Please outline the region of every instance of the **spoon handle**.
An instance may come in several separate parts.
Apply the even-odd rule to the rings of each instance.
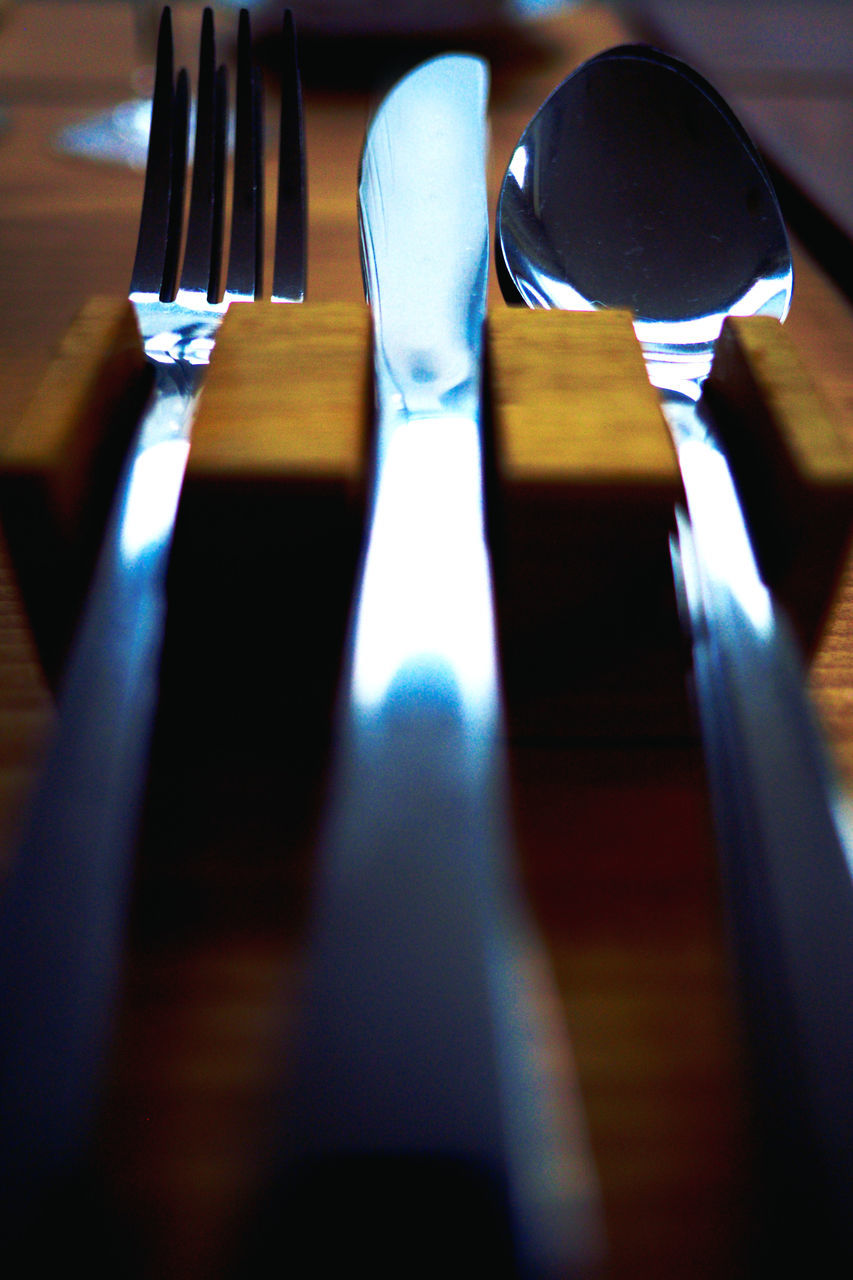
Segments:
[[[739,973],[753,1077],[755,1107],[766,1163],[761,1172],[771,1237],[790,1243],[796,1235],[804,1254],[825,1249],[827,1257],[853,1262],[853,863],[851,833],[821,734],[807,695],[804,672],[789,626],[766,591],[746,596],[715,573],[691,523],[680,513],[676,554],[692,634],[695,688],[719,842],[728,922]]]

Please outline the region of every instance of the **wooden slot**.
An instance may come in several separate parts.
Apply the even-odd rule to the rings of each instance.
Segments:
[[[679,626],[669,555],[674,506],[683,499],[675,454],[627,312],[570,313],[499,308],[488,314],[485,419],[488,529],[494,563],[498,625],[510,728],[516,736],[591,738],[670,736],[693,732],[684,691],[689,658]],[[278,305],[233,305],[223,322],[199,404],[171,559],[163,705],[179,741],[182,725],[219,750],[223,739],[270,749],[286,723],[322,737],[333,703],[364,531],[373,409],[370,314],[363,304]],[[121,455],[149,382],[132,310],[125,300],[93,299],[74,322],[22,421],[8,429],[0,458],[0,494],[4,526],[43,663],[51,678],[60,666]],[[730,453],[766,577],[790,611],[808,649],[816,642],[845,559],[853,520],[853,461],[782,328],[773,320],[758,318],[726,322],[709,384],[709,396]]]
[[[690,730],[683,681],[684,655],[669,560],[669,537],[681,488],[673,449],[627,313],[506,310],[489,316],[491,411],[494,446],[490,510],[501,648],[511,732],[517,735],[599,738],[681,734]]]
[[[370,413],[370,333],[367,307],[347,304],[312,307],[257,303],[233,306],[225,317],[201,396],[176,529],[170,568],[168,626],[163,668],[163,712],[170,724],[169,740],[178,745],[186,731],[216,752],[225,740],[243,749],[274,752],[294,734],[322,744],[328,732],[362,539]]]
[[[0,447],[0,516],[45,673],[52,682],[57,678],[97,550],[121,460],[151,383],[133,310],[127,299],[96,297],[86,303],[65,334],[35,394],[20,421],[10,424]]]
[[[726,320],[708,386],[717,422],[741,492],[763,574],[790,615],[807,654],[816,647],[846,561],[853,522],[853,455],[830,415],[782,325],[770,317]]]

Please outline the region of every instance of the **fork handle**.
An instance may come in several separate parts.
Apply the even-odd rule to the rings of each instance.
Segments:
[[[56,1186],[76,1179],[86,1159],[120,980],[123,939],[135,843],[156,708],[158,672],[165,622],[165,570],[186,449],[176,448],[156,479],[162,535],[137,546],[140,489],[149,407],[128,456],[64,676],[56,720],[0,904],[0,1214],[11,1229]]]

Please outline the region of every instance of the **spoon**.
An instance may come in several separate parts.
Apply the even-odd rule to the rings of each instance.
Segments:
[[[629,45],[609,50],[584,64],[551,94],[525,131],[512,156],[499,194],[496,265],[506,301],[569,310],[618,307],[629,309],[677,451],[689,516],[679,510],[672,550],[676,579],[692,640],[697,701],[719,841],[730,927],[740,975],[762,1133],[772,1136],[772,1156],[761,1175],[774,1228],[788,1255],[795,1233],[813,1263],[815,1245],[853,1260],[853,896],[849,833],[790,629],[761,578],[731,472],[701,392],[725,316],[764,314],[785,319],[794,280],[786,232],[769,178],[748,136],[718,94],[687,65],[649,47]]]

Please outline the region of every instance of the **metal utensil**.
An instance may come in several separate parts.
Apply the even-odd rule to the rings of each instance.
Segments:
[[[343,688],[338,749],[320,852],[303,1003],[285,1128],[283,1172],[271,1200],[273,1230],[291,1262],[306,1259],[317,1274],[364,1259],[375,1276],[407,1271],[564,1277],[590,1254],[595,1234],[595,1191],[545,967],[521,904],[514,872],[481,476],[481,366],[488,258],[485,176],[487,70],[474,57],[450,56],[429,61],[406,76],[382,103],[369,128],[362,159],[359,194],[365,287],[374,322],[377,431],[372,509]]]
[[[677,450],[690,518],[679,512],[675,562],[689,617],[699,711],[724,867],[724,884],[739,961],[761,1113],[773,1154],[764,1176],[787,1250],[797,1233],[811,1250],[818,1239],[853,1260],[853,894],[849,837],[836,784],[805,688],[802,665],[789,629],[760,575],[732,475],[701,392],[724,316],[762,313],[784,319],[792,291],[791,259],[781,215],[766,171],[747,135],[714,89],[683,63],[645,46],[622,46],[591,59],[554,91],[529,125],[510,160],[498,207],[498,267],[507,300],[564,309],[629,308]]]
[[[0,1212],[6,1240],[52,1195],[77,1177],[88,1150],[120,978],[124,927],[134,844],[157,702],[158,669],[165,624],[165,573],[197,395],[222,318],[230,302],[260,297],[262,124],[246,10],[240,14],[232,226],[225,297],[220,299],[227,96],[223,69],[216,71],[212,11],[206,10],[202,23],[195,158],[183,267],[176,294],[183,202],[188,98],[187,72],[174,79],[171,24],[168,8],[161,22],[150,148],[131,292],[147,354],[154,367],[154,389],[127,458],[61,688],[57,720],[0,905]],[[304,173],[299,140],[301,115],[292,22],[286,17],[282,84],[286,121],[280,165]],[[304,294],[304,227],[291,205],[285,231],[292,243],[275,280],[276,296],[296,299]]]

